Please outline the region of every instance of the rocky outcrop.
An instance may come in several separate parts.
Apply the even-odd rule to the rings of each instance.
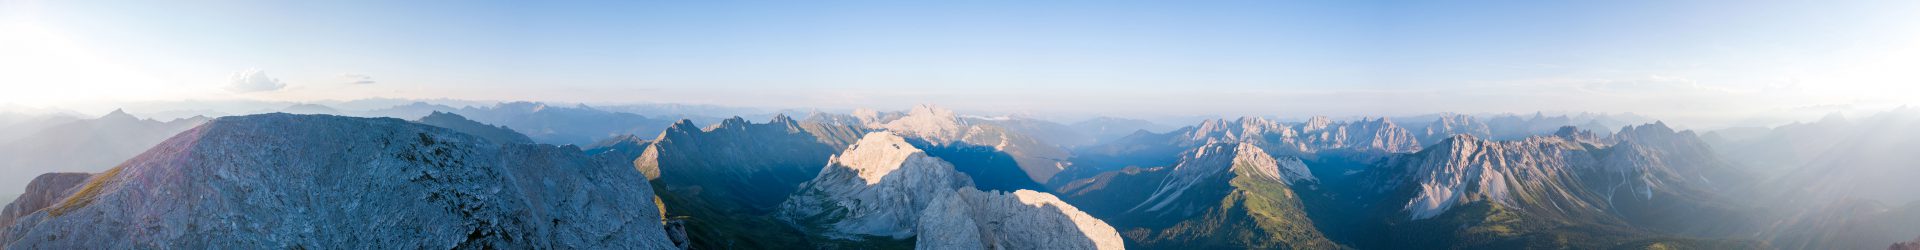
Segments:
[[[920,214],[917,234],[916,249],[1124,249],[1122,238],[1114,228],[1049,194],[1028,190],[1020,190],[1009,193],[962,188],[954,192],[943,192]]]
[[[1895,243],[1888,247],[1888,250],[1920,250],[1920,237],[1917,237],[1913,240],[1905,242],[1901,242]]]
[[[1504,241],[1524,241],[1532,235],[1567,233],[1589,237],[1642,238],[1640,229],[1708,235],[1723,233],[1725,228],[1753,227],[1747,215],[1728,210],[1735,204],[1709,191],[1716,182],[1735,182],[1741,175],[1718,164],[1714,155],[1689,132],[1675,132],[1658,123],[1632,127],[1604,140],[1590,133],[1569,127],[1552,136],[1537,136],[1508,141],[1492,141],[1468,135],[1456,135],[1417,153],[1397,156],[1371,170],[1360,180],[1384,199],[1374,205],[1380,211],[1374,215],[1407,221],[1406,232],[1443,233],[1452,237],[1409,236],[1405,239],[1442,239],[1434,242],[1409,242],[1413,245],[1450,245],[1454,247],[1484,247]],[[1567,225],[1603,225],[1637,229],[1567,230]]]
[[[849,238],[859,235],[882,236],[903,239],[913,235],[918,215],[938,194],[972,186],[971,179],[953,169],[952,165],[930,156],[909,144],[902,138],[887,132],[876,132],[869,134],[842,153],[834,157],[815,179],[804,184],[801,189],[781,205],[781,217],[805,225],[821,225],[821,229],[832,237]],[[833,214],[829,218],[819,218]]]
[[[1402,209],[1409,218],[1414,220],[1430,218],[1441,214],[1458,205],[1486,201],[1509,207],[1545,208],[1540,212],[1556,214],[1593,211],[1594,205],[1579,194],[1578,181],[1573,172],[1577,166],[1593,166],[1598,162],[1579,146],[1554,137],[1534,137],[1517,141],[1489,141],[1468,135],[1456,135],[1443,142],[1418,153],[1390,160],[1381,175],[1371,176],[1366,181],[1381,182],[1373,185],[1386,191],[1397,189],[1411,193],[1411,199],[1404,203]]]
[[[970,178],[954,169],[953,165],[927,154],[892,132],[872,132],[834,158],[816,179],[808,182],[781,206],[779,218],[834,240],[858,242],[873,238],[904,239],[918,236],[914,243],[918,249],[1119,249],[1121,240],[1113,228],[1050,195],[1027,190],[1012,193],[984,192],[974,189]]]
[[[94,175],[87,173],[47,173],[37,177],[27,185],[26,191],[0,211],[0,228],[12,225],[18,218],[26,216],[48,207],[72,194],[74,188],[85,182]],[[0,239],[9,238],[0,232]]]
[[[584,248],[662,249],[674,247],[665,235],[646,180],[620,162],[594,159],[576,148],[542,145],[485,143],[479,137],[391,118],[372,119],[316,115],[269,114],[220,118],[180,134],[113,169],[93,177],[60,202],[25,217],[7,229],[9,248],[94,249],[165,248]]]

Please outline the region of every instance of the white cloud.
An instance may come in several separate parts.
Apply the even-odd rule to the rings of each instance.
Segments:
[[[262,70],[255,69],[235,73],[230,77],[229,84],[226,89],[233,92],[240,93],[258,92],[279,90],[285,88],[286,84],[280,80],[269,77]]]
[[[358,74],[348,73],[346,74],[340,74],[339,76],[344,79],[345,82],[349,84],[372,84],[377,82],[369,75],[363,74]]]

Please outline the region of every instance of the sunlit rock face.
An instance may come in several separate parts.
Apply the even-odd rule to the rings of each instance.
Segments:
[[[587,156],[577,148],[542,145],[485,143],[479,137],[396,119],[376,119],[315,115],[269,114],[220,118],[182,133],[77,187],[69,197],[20,219],[9,228],[9,247],[44,249],[122,249],[155,248],[220,249],[251,248],[364,249],[373,248],[540,248],[663,249],[674,247],[663,232],[647,181],[623,162]]]
[[[993,191],[981,191],[968,188],[952,192],[942,192],[919,217],[917,249],[1124,249],[1124,244],[1121,237],[1114,228],[1047,193],[1025,190],[1008,193]]]
[[[1564,189],[1579,187],[1573,172],[1576,166],[1592,166],[1598,162],[1577,145],[1552,137],[1536,137],[1515,141],[1490,141],[1467,135],[1456,135],[1419,153],[1397,158],[1388,163],[1389,175],[1369,178],[1373,180],[1390,183],[1379,187],[1413,189],[1413,196],[1403,207],[1407,216],[1413,219],[1424,219],[1439,215],[1458,205],[1481,201],[1487,201],[1507,206],[1559,208],[1554,213],[1591,210],[1595,206],[1586,199]]]
[[[0,227],[11,225],[19,218],[29,215],[62,200],[74,192],[74,188],[84,183],[94,175],[86,173],[47,173],[34,178],[26,187],[26,191],[7,206],[0,214]],[[5,233],[0,231],[0,238],[5,238]]]
[[[1214,143],[1191,150],[1184,154],[1180,163],[1175,166],[1155,191],[1145,201],[1131,208],[1129,212],[1145,214],[1177,214],[1164,216],[1184,217],[1199,213],[1218,205],[1219,197],[1212,197],[1203,194],[1219,193],[1228,180],[1243,176],[1276,183],[1285,183],[1291,181],[1306,181],[1314,179],[1296,159],[1291,159],[1284,168],[1280,162],[1259,148],[1248,143]]]
[[[933,157],[926,156],[924,152],[908,144],[903,138],[887,132],[877,132],[869,134],[842,153],[835,156],[814,180],[808,182],[780,207],[784,218],[805,224],[821,224],[830,236],[849,238],[855,235],[885,236],[899,239],[911,236],[920,211],[938,194],[972,186],[969,178],[953,170],[952,165]]]
[[[1606,138],[1569,126],[1550,136],[1534,136],[1516,140],[1496,141],[1463,134],[1453,136],[1416,153],[1395,156],[1364,174],[1361,185],[1383,196],[1376,210],[1389,210],[1374,215],[1410,223],[1410,227],[1459,228],[1455,233],[1486,232],[1490,227],[1513,232],[1547,232],[1566,231],[1561,225],[1607,225],[1636,228],[1629,230],[1593,230],[1581,234],[1638,237],[1633,230],[1653,230],[1702,234],[1724,233],[1723,227],[1752,227],[1750,216],[1728,209],[1734,200],[1715,192],[1747,178],[1738,170],[1727,168],[1692,132],[1672,130],[1660,122],[1629,127]],[[1491,243],[1467,237],[1456,237],[1433,243],[1463,246]],[[1508,222],[1484,223],[1475,221],[1490,218],[1525,218]]]
[[[916,247],[922,249],[1116,249],[1122,247],[1118,233],[1111,227],[1050,195],[1025,189],[1013,193],[983,192],[973,188],[970,178],[939,158],[931,157],[892,132],[872,132],[840,154],[835,156],[817,178],[807,183],[781,206],[780,219],[834,239],[857,241],[872,237],[903,239],[917,236]]]
[[[965,172],[976,176],[975,182],[983,188],[998,189],[1040,188],[1038,183],[1045,183],[1068,166],[1071,154],[1056,143],[1041,140],[1039,135],[1026,134],[993,120],[964,118],[956,115],[953,111],[928,105],[922,105],[902,114],[882,114],[869,111],[856,113],[856,117],[876,128],[924,143],[925,149],[937,155],[957,151],[992,151],[983,153],[998,153],[1011,160],[1010,165],[990,164],[983,166],[973,166],[961,161],[978,159],[953,159]],[[1000,183],[1013,181],[1005,178],[1027,177],[1016,183]],[[970,156],[965,158],[979,158],[979,156]]]
[[[1182,248],[1334,249],[1341,248],[1318,231],[1313,220],[1308,217],[1292,185],[1315,183],[1316,179],[1296,157],[1275,158],[1251,142],[1220,142],[1216,141],[1181,153],[1180,160],[1155,183],[1110,183],[1110,185],[1142,185],[1154,187],[1147,198],[1129,206],[1122,214],[1111,217],[1125,228],[1127,239],[1146,248]],[[1129,192],[1129,187],[1084,190],[1076,193],[1082,202],[1128,196],[1128,194],[1100,194],[1107,192]],[[1115,181],[1152,181],[1153,173],[1135,177],[1111,179]],[[1116,201],[1096,201],[1092,204],[1114,204]]]

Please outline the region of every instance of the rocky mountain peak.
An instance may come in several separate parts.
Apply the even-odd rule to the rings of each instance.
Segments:
[[[1223,119],[1212,119],[1203,121],[1190,136],[1191,141],[1204,143],[1221,142],[1265,141],[1270,137],[1291,137],[1297,135],[1292,130],[1276,122],[1261,117],[1241,117],[1230,121]]]
[[[127,113],[122,109],[115,109],[109,113],[97,119],[101,120],[122,121],[136,121],[140,120],[140,119]]]
[[[905,165],[911,160],[931,160],[923,151],[906,142],[904,138],[889,132],[872,132],[863,137],[857,142],[842,153],[834,157],[832,161],[850,169],[854,171],[861,180],[870,185],[879,183],[887,176]]]
[[[772,117],[769,123],[774,124],[780,124],[792,126],[796,126],[798,122],[791,117],[783,113],[779,113]]]
[[[1211,189],[1206,187],[1224,185],[1226,181],[1238,176],[1246,176],[1269,181],[1278,182],[1309,180],[1315,179],[1305,168],[1304,164],[1297,164],[1297,158],[1283,167],[1281,163],[1261,148],[1250,143],[1238,142],[1218,142],[1207,144],[1184,152],[1179,161],[1170,171],[1158,190],[1151,194],[1146,201],[1130,209],[1130,212],[1169,213],[1191,213],[1196,211],[1192,205],[1181,201],[1192,197],[1183,198],[1188,191]]]
[[[744,118],[739,116],[733,116],[723,120],[719,123],[706,130],[716,130],[725,129],[734,130],[743,129],[752,124]]]
[[[1575,126],[1563,126],[1553,133],[1553,136],[1567,140],[1577,142],[1598,143],[1602,138],[1591,131],[1585,130]]]
[[[961,189],[956,192],[941,193],[919,217],[917,249],[1124,249],[1124,243],[1117,230],[1103,221],[1088,215],[1051,194],[1029,190],[1007,192]]]
[[[1625,127],[1608,139],[1614,144],[1633,143],[1654,148],[1659,151],[1682,154],[1695,155],[1710,155],[1707,144],[1692,131],[1675,131],[1661,122]]]
[[[137,157],[92,178],[59,203],[24,217],[7,229],[9,247],[64,249],[167,248],[244,248],[268,246],[278,248],[530,248],[568,246],[596,248],[659,249],[673,247],[665,235],[647,181],[622,162],[592,158],[574,148],[543,145],[478,143],[480,138],[446,129],[389,118],[362,118],[277,113],[219,118],[170,138]],[[128,235],[156,235],[168,237],[132,237]],[[117,227],[99,225],[146,225]]]
[[[1359,121],[1351,123],[1336,123],[1327,128],[1315,133],[1310,133],[1309,138],[1315,144],[1322,148],[1351,148],[1365,150],[1377,150],[1383,152],[1411,152],[1420,150],[1420,144],[1414,136],[1411,131],[1400,127],[1385,118],[1375,119],[1364,118]]]
[[[971,179],[940,158],[930,157],[892,132],[870,132],[839,155],[813,180],[806,182],[801,189],[780,206],[778,217],[834,238],[857,241],[865,236],[878,236],[899,239],[917,236],[916,249],[1025,249],[1062,247],[1078,249],[1119,249],[1119,234],[1111,227],[1050,195],[1022,189],[1012,194],[982,192],[974,188]]]
[[[805,182],[800,189],[780,205],[780,218],[804,224],[824,225],[819,229],[834,237],[850,239],[857,235],[883,236],[902,239],[913,235],[918,213],[940,193],[973,186],[970,178],[954,169],[952,165],[937,158],[926,156],[924,152],[907,143],[904,138],[890,132],[871,132],[830,160],[828,165],[812,180]],[[846,211],[843,217],[822,219],[818,216],[838,210]]]
[[[1284,181],[1288,182],[1316,180],[1297,157],[1286,157],[1284,162],[1280,159],[1272,157],[1264,150],[1250,143],[1240,143],[1234,147],[1232,169],[1236,172],[1252,173],[1255,177],[1277,181]]]
[[[930,141],[944,142],[961,140],[969,126],[956,116],[952,111],[929,105],[918,105],[904,116],[881,125],[880,127],[907,136],[924,138]]]
[[[1557,204],[1540,204],[1546,206],[1575,207],[1587,207],[1583,200],[1563,193],[1542,189],[1556,186],[1573,166],[1590,164],[1591,158],[1577,152],[1582,149],[1556,137],[1535,137],[1514,141],[1488,141],[1470,135],[1460,134],[1413,154],[1394,158],[1387,163],[1390,169],[1398,169],[1400,176],[1377,176],[1371,177],[1412,190],[1414,197],[1407,202],[1403,209],[1411,219],[1423,219],[1442,214],[1457,205],[1480,201],[1487,201],[1507,206],[1523,205],[1522,202],[1553,202]]]
[[[701,131],[701,128],[689,119],[682,119],[669,126],[668,130],[670,134],[671,132],[676,130],[682,133],[697,131]]]
[[[1321,130],[1332,126],[1334,122],[1330,118],[1323,116],[1313,116],[1306,120],[1300,127],[1301,132],[1309,132]]]
[[[1631,134],[1628,136],[1633,136],[1637,135],[1642,136],[1662,136],[1677,133],[1673,129],[1669,127],[1662,121],[1655,121],[1657,122],[1640,125],[1632,125],[1624,127],[1621,130],[1618,134]]]

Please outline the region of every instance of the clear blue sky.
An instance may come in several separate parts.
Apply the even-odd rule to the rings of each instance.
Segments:
[[[0,32],[0,97],[30,105],[70,105],[137,100],[204,99],[316,100],[381,97],[610,102],[671,102],[775,107],[900,108],[916,103],[937,103],[966,110],[1133,115],[1208,114],[1399,114],[1436,111],[1495,112],[1546,110],[1633,112],[1701,117],[1844,107],[1879,107],[1915,103],[1920,91],[1920,5],[1910,1],[1164,1],[633,1],[605,2],[361,1],[62,1],[0,0]],[[270,82],[257,89],[237,75],[256,70]]]

